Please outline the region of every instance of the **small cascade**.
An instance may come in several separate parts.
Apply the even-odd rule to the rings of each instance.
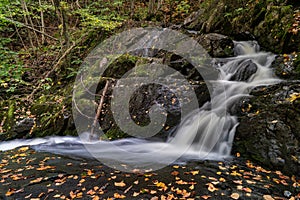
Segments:
[[[229,111],[236,102],[242,97],[249,95],[251,89],[258,86],[278,83],[280,80],[274,76],[270,66],[275,57],[272,53],[260,52],[258,44],[253,41],[248,42],[235,42],[235,57],[222,59],[219,65],[214,66],[219,70],[219,77],[213,84],[214,89],[211,95],[211,101],[206,103],[200,108],[191,113],[179,125],[174,133],[168,138],[167,142],[150,141],[145,139],[130,138],[113,141],[96,141],[92,142],[79,140],[80,139],[75,137],[57,138],[59,137],[29,140],[19,140],[0,143],[0,150],[8,150],[10,145],[13,148],[17,146],[27,145],[31,145],[37,150],[50,152],[88,157],[96,154],[99,160],[109,159],[123,163],[134,163],[139,167],[143,166],[151,168],[155,168],[154,163],[169,163],[176,160],[180,157],[184,159],[210,159],[219,160],[229,157],[236,128],[238,125],[237,117],[230,114]],[[85,148],[87,146],[91,147],[95,146],[92,151],[87,152]],[[147,56],[150,53],[146,49]]]

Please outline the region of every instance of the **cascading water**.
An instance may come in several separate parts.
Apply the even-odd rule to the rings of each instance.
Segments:
[[[37,150],[61,154],[82,156],[88,157],[97,153],[99,159],[107,159],[118,160],[121,162],[132,163],[145,161],[145,167],[151,163],[158,162],[162,163],[170,161],[168,157],[182,155],[182,158],[193,159],[215,159],[219,160],[230,156],[231,148],[234,136],[235,130],[238,124],[237,117],[233,116],[229,112],[232,107],[241,97],[249,95],[252,88],[263,85],[273,84],[281,81],[274,77],[271,69],[269,68],[275,57],[272,53],[259,52],[259,47],[256,42],[250,42],[235,42],[235,51],[236,57],[223,59],[219,60],[215,66],[219,71],[219,78],[213,84],[214,89],[211,95],[211,101],[203,105],[200,109],[195,111],[183,120],[174,133],[169,138],[167,142],[155,142],[143,139],[130,138],[113,141],[83,141],[76,137],[51,137],[42,139],[24,140],[18,140],[0,143],[0,150],[6,150],[25,145],[30,145]],[[86,151],[85,147],[95,145],[102,148],[96,148],[91,152]],[[139,155],[148,151],[147,157],[143,154]],[[164,150],[157,153],[157,149]],[[127,153],[133,151],[134,155]],[[121,148],[123,153],[119,153]]]

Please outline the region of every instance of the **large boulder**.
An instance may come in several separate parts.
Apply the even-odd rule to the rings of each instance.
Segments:
[[[253,89],[251,93],[251,97],[245,97],[238,102],[233,112],[238,115],[240,124],[237,128],[233,148],[233,153],[240,152],[246,158],[253,160],[273,169],[279,169],[284,171],[289,174],[295,174],[300,176],[300,92],[300,81],[296,79],[300,74],[298,70],[297,62],[287,59],[294,57],[291,55],[285,55],[277,57],[273,64],[274,72],[280,77],[295,80],[284,80],[278,84],[270,86],[261,86]]]

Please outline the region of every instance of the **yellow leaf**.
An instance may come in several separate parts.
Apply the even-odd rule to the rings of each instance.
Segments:
[[[120,182],[115,182],[114,185],[118,187],[125,187],[127,185],[122,181]]]
[[[226,180],[222,177],[218,180],[221,182],[226,182]]]
[[[195,175],[199,174],[199,170],[195,171],[191,171],[192,176],[193,175]]]
[[[242,190],[243,188],[243,186],[242,185],[238,185],[237,188],[238,190]]]
[[[135,192],[134,192],[132,196],[135,197],[139,195],[141,193]]]
[[[212,197],[208,195],[204,195],[202,196],[201,197],[201,198],[206,199],[208,199]]]
[[[28,147],[22,147],[17,151],[24,152],[26,151],[30,148]]]
[[[290,98],[287,98],[288,101],[292,102],[298,99],[299,97],[300,99],[300,93],[292,93],[294,94],[290,94]]]

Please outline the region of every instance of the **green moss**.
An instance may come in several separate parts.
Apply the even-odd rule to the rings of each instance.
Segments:
[[[129,137],[129,135],[125,133],[121,130],[118,128],[112,128],[108,130],[105,134],[105,138],[106,138],[110,140],[114,140],[116,139]]]

